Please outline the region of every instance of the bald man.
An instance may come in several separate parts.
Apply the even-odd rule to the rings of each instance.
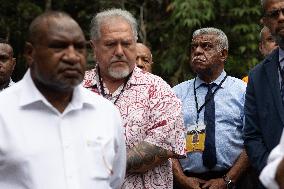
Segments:
[[[141,68],[143,70],[151,73],[152,71],[152,63],[153,63],[152,59],[152,55],[150,49],[148,47],[141,43],[137,43],[136,46],[137,56],[136,61],[137,67]]]
[[[278,47],[278,46],[273,37],[271,34],[271,33],[268,27],[264,26],[261,31],[260,34],[259,50],[264,57],[265,57],[271,53],[274,49]]]
[[[11,46],[6,40],[0,39],[0,91],[10,86],[14,83],[11,78],[12,73],[14,69],[16,63],[16,59],[14,58],[13,57],[13,49]]]

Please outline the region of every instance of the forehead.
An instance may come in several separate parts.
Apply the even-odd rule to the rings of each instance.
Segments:
[[[102,21],[100,30],[101,34],[101,38],[108,39],[108,38],[115,39],[122,39],[129,38],[133,39],[134,38],[132,29],[130,25],[127,21],[122,18],[118,18],[120,17],[116,18],[109,18],[106,20]]]
[[[150,51],[146,46],[139,44],[136,45],[137,54],[143,54],[150,57],[151,56],[151,52]]]
[[[214,34],[201,34],[193,37],[192,42],[196,43],[199,42],[215,42],[217,40],[217,36]]]
[[[9,45],[4,43],[0,43],[0,54],[8,54],[9,56],[12,55],[12,47]]]
[[[49,40],[51,39],[55,39],[66,40],[75,41],[79,40],[84,42],[85,38],[81,29],[77,23],[73,20],[71,18],[65,17],[61,17],[63,18],[50,18],[46,20],[46,23],[41,25],[42,35],[43,38],[46,39],[45,38]]]
[[[282,0],[267,0],[265,3],[264,9],[267,11],[267,10],[271,10],[281,8],[279,7],[283,8],[284,6],[284,1]]]

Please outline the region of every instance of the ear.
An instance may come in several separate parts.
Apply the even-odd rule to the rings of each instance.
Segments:
[[[220,52],[221,54],[220,59],[221,57],[222,62],[225,62],[227,60],[228,54],[228,50],[224,49]]]
[[[259,42],[259,46],[258,47],[260,52],[262,52],[263,47],[261,42]]]
[[[34,49],[33,45],[29,42],[26,42],[25,46],[24,55],[26,59],[28,66],[31,67],[33,63],[33,59]]]
[[[268,27],[270,29],[269,25],[270,23],[268,18],[266,17],[262,17],[262,19],[261,19],[264,26]]]
[[[14,70],[16,63],[16,58],[13,58],[12,61],[12,70]]]

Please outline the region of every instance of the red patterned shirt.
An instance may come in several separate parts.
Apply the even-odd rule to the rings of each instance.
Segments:
[[[143,141],[147,142],[173,152],[180,155],[185,155],[184,151],[185,145],[183,120],[181,110],[181,103],[167,83],[159,77],[135,67],[135,68],[125,87],[121,86],[111,95],[105,87],[104,88],[105,97],[114,102],[119,109],[123,119],[124,124],[127,149],[131,148]],[[128,174],[122,188],[129,189],[171,189],[173,186],[173,179],[171,162],[168,159],[168,161],[150,170],[143,174]],[[101,89],[96,69],[94,69],[86,72],[83,86],[101,95]]]

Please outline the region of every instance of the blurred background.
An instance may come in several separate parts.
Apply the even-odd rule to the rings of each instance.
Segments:
[[[227,34],[229,41],[229,56],[225,68],[230,75],[240,78],[246,75],[250,69],[260,62],[262,58],[258,50],[259,33],[262,27],[260,23],[260,19],[262,14],[259,0],[44,0],[0,0],[0,37],[8,39],[13,46],[17,60],[17,65],[12,77],[16,81],[21,79],[27,68],[23,55],[24,44],[26,37],[29,24],[37,15],[47,10],[60,10],[69,13],[81,26],[85,34],[87,39],[89,39],[89,26],[92,16],[99,11],[113,7],[125,9],[133,13],[138,22],[139,28],[139,42],[144,43],[151,48],[154,62],[153,69],[153,73],[160,76],[173,86],[194,76],[189,67],[190,43],[193,30],[203,27],[215,27],[221,29]],[[92,59],[91,49],[89,49],[88,66],[90,68],[94,66]]]

